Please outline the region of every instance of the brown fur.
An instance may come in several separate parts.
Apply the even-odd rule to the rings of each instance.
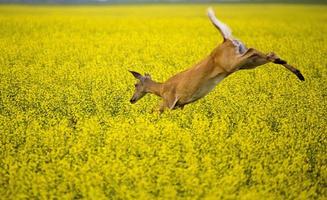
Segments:
[[[163,100],[158,111],[162,112],[167,108],[169,109],[182,108],[187,104],[191,103],[205,96],[222,80],[229,75],[241,69],[252,69],[264,64],[272,62],[273,63],[282,65],[292,72],[297,75],[299,79],[303,81],[304,79],[300,71],[288,64],[274,53],[264,54],[252,48],[247,49],[245,53],[239,53],[238,48],[232,40],[224,38],[224,41],[213,50],[210,55],[192,67],[173,76],[163,83],[158,83],[152,80],[150,76],[148,75],[143,76],[136,72],[132,72],[135,77],[140,80],[137,84],[136,90],[131,100],[131,103],[135,103],[147,93],[152,93],[162,98]]]

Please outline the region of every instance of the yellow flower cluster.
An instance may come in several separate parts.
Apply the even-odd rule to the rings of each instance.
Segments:
[[[307,81],[301,82],[291,73],[279,66],[271,64],[252,70],[246,70],[235,73],[220,83],[208,96],[180,110],[168,111],[161,115],[150,112],[157,104],[157,97],[148,95],[134,105],[129,104],[134,88],[135,80],[128,70],[151,73],[153,80],[163,81],[178,72],[189,67],[207,55],[223,39],[205,16],[207,5],[79,6],[34,6],[0,5],[0,199],[231,199],[325,199],[327,192],[327,154],[326,150],[327,110],[327,25],[326,5],[305,5],[215,4],[215,9],[218,17],[232,28],[235,35],[250,47],[254,47],[265,52],[274,52],[302,71]]]

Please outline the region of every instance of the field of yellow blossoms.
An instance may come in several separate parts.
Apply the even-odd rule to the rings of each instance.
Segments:
[[[327,5],[257,4],[212,4],[218,17],[232,28],[234,35],[247,45],[265,52],[274,52],[301,70],[307,81],[302,82],[282,67],[270,64],[251,70],[240,71],[223,80],[208,96],[180,110],[168,111],[161,115],[151,112],[160,99],[149,94],[133,106],[129,102],[134,90],[135,79],[127,70],[151,74],[154,80],[163,81],[176,73],[189,67],[210,53],[223,39],[207,18],[205,9],[210,5],[180,5],[48,6],[0,5],[0,199],[327,199],[327,193],[327,36]]]

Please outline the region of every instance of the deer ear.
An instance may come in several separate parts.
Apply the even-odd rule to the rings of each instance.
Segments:
[[[147,78],[151,79],[151,75],[147,73],[146,72],[144,76]]]
[[[133,76],[138,79],[141,80],[143,76],[139,73],[134,71],[130,71],[129,69],[130,74],[131,72]]]

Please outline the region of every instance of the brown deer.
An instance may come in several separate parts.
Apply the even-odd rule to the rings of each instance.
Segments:
[[[232,33],[228,26],[217,19],[212,9],[208,8],[208,16],[212,23],[219,31],[223,37],[223,42],[214,49],[211,54],[192,67],[173,76],[166,81],[162,83],[157,82],[152,80],[149,74],[142,75],[138,72],[130,71],[138,81],[135,85],[135,92],[130,101],[133,105],[146,94],[151,93],[157,95],[163,99],[159,110],[161,114],[166,108],[171,109],[182,108],[187,104],[194,102],[208,94],[218,83],[231,74],[239,70],[246,69],[253,69],[261,65],[268,63],[273,63],[284,66],[287,69],[293,73],[302,81],[304,81],[304,77],[299,70],[293,67],[272,52],[267,54],[261,52],[253,48],[248,48],[239,40],[233,38]]]

